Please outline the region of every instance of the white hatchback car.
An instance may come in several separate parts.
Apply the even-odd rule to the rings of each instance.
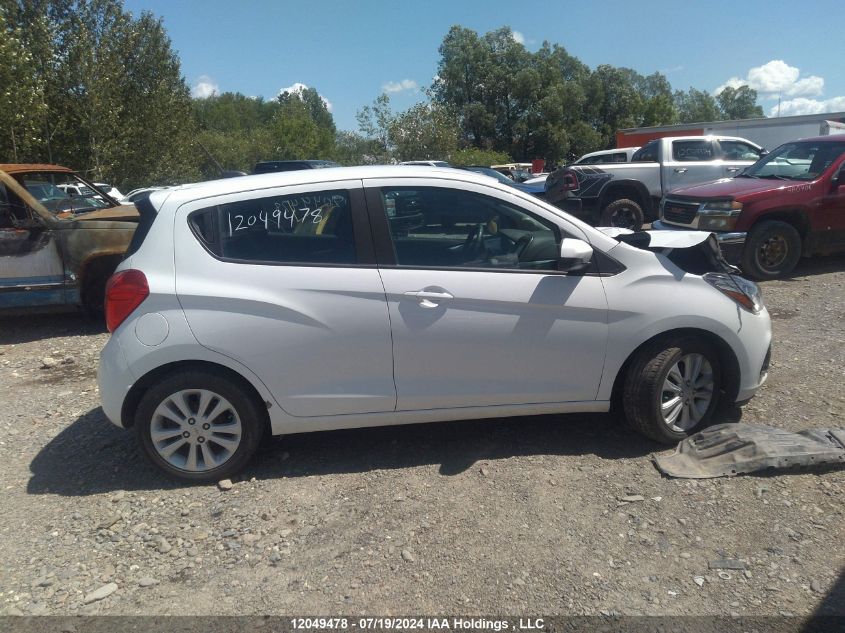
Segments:
[[[134,429],[148,458],[170,475],[190,480],[216,480],[244,467],[264,433],[283,434],[344,428],[537,414],[607,411],[617,401],[632,426],[657,441],[674,443],[708,422],[721,399],[736,403],[749,399],[766,379],[771,336],[770,320],[755,285],[731,273],[711,235],[694,232],[629,233],[618,229],[596,230],[537,198],[468,171],[408,166],[309,170],[253,176],[170,188],[137,203],[142,218],[129,253],[108,284],[106,314],[112,336],[101,355],[99,382],[104,411],[113,424]]]

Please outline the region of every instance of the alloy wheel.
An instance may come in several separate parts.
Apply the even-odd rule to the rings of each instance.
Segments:
[[[697,353],[691,353],[680,358],[667,373],[661,392],[661,413],[664,423],[676,432],[685,432],[697,425],[707,412],[714,395],[715,384],[712,366],[704,355]]]
[[[153,446],[161,458],[173,467],[190,472],[204,472],[223,465],[234,455],[241,443],[243,428],[237,412],[230,402],[218,394],[208,390],[193,389],[178,391],[165,398],[154,411],[150,427],[150,434]]]

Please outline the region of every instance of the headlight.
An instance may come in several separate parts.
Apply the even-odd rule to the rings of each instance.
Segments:
[[[735,226],[742,209],[742,204],[735,201],[715,201],[713,202],[705,202],[699,211],[699,230],[712,231],[728,231],[733,230]]]
[[[704,280],[745,309],[756,314],[762,310],[764,306],[760,288],[754,283],[740,276],[724,273],[706,273],[703,277]]]

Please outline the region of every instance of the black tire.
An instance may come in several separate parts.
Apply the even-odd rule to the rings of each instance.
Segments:
[[[685,336],[674,336],[659,340],[643,348],[629,366],[624,382],[623,403],[626,420],[631,427],[643,435],[664,444],[675,444],[707,425],[718,407],[721,385],[721,369],[718,356],[710,345],[693,337]],[[661,409],[663,401],[664,383],[673,367],[689,354],[700,355],[706,359],[712,370],[712,395],[708,406],[699,420],[683,430],[671,426],[664,419]]]
[[[802,245],[801,237],[797,230],[790,224],[780,221],[764,221],[754,226],[748,236],[742,254],[741,266],[745,275],[757,280],[770,280],[788,274],[794,269],[801,257]]]
[[[266,410],[257,397],[243,384],[223,374],[208,370],[185,369],[166,376],[149,388],[141,399],[136,411],[134,426],[140,446],[149,460],[169,476],[182,481],[210,482],[228,478],[237,473],[245,466],[258,447],[266,427]],[[219,466],[198,472],[181,469],[169,463],[159,454],[153,443],[151,431],[155,411],[168,397],[181,391],[202,389],[210,391],[226,399],[234,408],[241,425],[240,443],[234,452]]]
[[[628,199],[618,199],[608,204],[601,213],[599,226],[611,226],[629,229],[636,231],[641,229],[644,222],[644,215],[642,207],[635,201]]]

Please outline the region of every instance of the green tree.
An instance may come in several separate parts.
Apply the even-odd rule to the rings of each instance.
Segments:
[[[730,120],[754,118],[761,118],[765,116],[762,107],[756,104],[757,96],[757,92],[745,84],[737,88],[727,87],[717,94],[717,99],[722,116],[722,118]]]
[[[319,102],[316,111],[314,101],[306,95],[307,91],[303,91],[303,95],[296,93],[285,93],[279,97],[280,105],[270,124],[270,130],[273,146],[272,155],[267,158],[284,159],[318,159],[333,156],[336,131],[332,116],[314,89],[311,89]]]
[[[484,166],[498,164],[502,164],[512,162],[511,157],[506,153],[493,150],[487,150],[471,147],[456,151],[448,157],[451,164],[463,166],[472,165],[479,165]]]
[[[370,143],[371,156],[376,163],[392,162],[393,150],[391,146],[391,129],[396,119],[390,105],[390,98],[386,93],[382,93],[371,105],[365,106],[356,114],[360,132]]]
[[[409,160],[442,159],[457,150],[460,132],[456,116],[449,109],[434,102],[426,102],[415,105],[394,117],[388,130],[390,144],[394,151],[394,157],[400,161]]]
[[[25,48],[18,29],[7,26],[4,16],[0,12],[0,76],[0,150],[0,156],[14,162],[22,162],[33,159],[37,156],[36,148],[40,145],[41,122],[44,112],[44,82],[35,71],[33,56]]]
[[[121,0],[0,0],[0,14],[5,18],[4,38],[13,33],[31,57],[30,69],[43,89],[32,91],[40,102],[35,110],[40,128],[30,153],[31,159],[66,164],[99,179],[104,179],[126,187],[144,184],[180,182],[197,176],[192,153],[193,123],[190,98],[179,65],[161,21],[146,12],[136,18],[124,11]],[[9,63],[5,56],[0,59],[0,69]],[[14,87],[26,87],[26,81]]]
[[[678,114],[678,122],[682,123],[703,122],[708,121],[721,120],[721,114],[715,98],[706,91],[700,91],[691,87],[687,92],[680,91],[676,91],[674,97],[675,104]]]

